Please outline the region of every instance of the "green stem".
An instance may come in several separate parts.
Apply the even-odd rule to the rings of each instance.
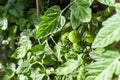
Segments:
[[[71,3],[65,7],[61,12],[60,14],[61,14],[72,5],[70,4],[73,4],[73,2],[69,2]]]
[[[32,56],[29,61],[30,63],[34,57],[35,56]]]
[[[31,66],[35,65],[33,64],[38,64],[42,66],[45,72],[46,70],[43,64],[39,62],[35,61],[37,62],[32,63]]]
[[[51,38],[49,37],[41,44],[43,45]]]
[[[38,39],[38,43],[41,44],[40,39]]]
[[[50,37],[54,43],[56,46],[57,44],[51,35]]]
[[[99,21],[103,21],[108,17],[113,14],[110,14],[113,12],[115,8],[110,6],[108,7],[107,7],[103,14],[101,16],[97,17],[98,22]]]

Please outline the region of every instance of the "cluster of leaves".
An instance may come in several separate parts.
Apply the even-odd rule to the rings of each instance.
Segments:
[[[120,73],[120,56],[119,49],[116,49],[115,46],[120,39],[119,31],[120,32],[119,26],[120,14],[120,3],[118,3],[114,0],[76,0],[68,1],[66,7],[61,10],[61,5],[52,5],[51,4],[49,8],[49,0],[39,2],[42,4],[41,9],[41,16],[36,16],[35,5],[35,1],[33,0],[30,1],[26,0],[9,0],[7,1],[1,0],[2,6],[0,6],[0,21],[0,52],[2,57],[3,57],[1,61],[3,66],[2,69],[2,74],[0,74],[2,80],[117,80]],[[60,3],[64,3],[64,0],[61,0]],[[71,32],[76,32],[72,35]],[[93,39],[96,34],[95,40]],[[44,11],[47,7],[48,9]]]

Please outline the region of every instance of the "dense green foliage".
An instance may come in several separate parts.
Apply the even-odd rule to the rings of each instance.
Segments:
[[[118,3],[114,0],[56,0],[40,0],[40,16],[36,16],[36,4],[35,0],[0,0],[0,80],[118,80],[120,73],[120,49],[119,45],[120,37],[120,3]]]

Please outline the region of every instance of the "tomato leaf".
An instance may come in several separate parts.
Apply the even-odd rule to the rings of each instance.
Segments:
[[[28,72],[31,66],[29,62],[23,62],[23,63],[19,65],[16,71],[17,74],[24,74]]]
[[[92,58],[96,61],[92,63],[87,66],[86,69],[88,71],[86,75],[87,75],[86,79],[84,80],[111,80],[113,75],[113,74],[118,75],[120,72],[120,63],[119,59],[120,59],[119,51],[113,50],[106,50],[102,49],[104,50],[97,50],[90,53],[91,58]]]
[[[78,61],[72,59],[70,60],[65,63],[60,67],[56,69],[56,74],[61,75],[66,75],[73,72],[79,65]],[[74,68],[73,66],[74,64]]]
[[[34,45],[36,46],[32,47],[31,52],[33,52],[33,54],[38,55],[40,55],[44,53],[44,46],[42,45]]]
[[[74,72],[78,67],[81,63],[81,59],[82,55],[79,55],[79,59],[77,60],[71,59],[66,62],[56,69],[56,74],[59,75],[66,75]],[[73,65],[74,65],[74,66],[73,67]]]
[[[120,15],[120,3],[116,3],[115,5],[115,9],[118,14]]]
[[[41,38],[40,39],[49,35],[56,32],[62,28],[65,23],[65,18],[64,17],[60,15],[61,9],[60,11],[60,7],[56,6],[54,6],[50,8],[45,12],[45,15],[40,18],[42,18],[42,22],[38,25],[37,36],[36,34],[37,38]],[[62,21],[64,22],[61,22]]]
[[[31,76],[32,80],[42,80],[45,75],[44,73],[40,73],[41,69],[39,68],[31,68],[31,73],[30,78]]]
[[[71,12],[71,20],[73,29],[76,29],[80,24],[80,22],[89,22],[91,19],[91,9],[89,7],[92,2],[91,0],[90,3],[88,1],[84,0],[75,0],[71,7],[70,6]]]
[[[3,80],[8,80],[12,78],[15,74],[16,68],[15,70],[16,66],[14,63],[10,63],[5,69],[5,75],[3,76]]]
[[[0,18],[0,26],[1,30],[6,30],[8,26],[8,21],[6,17],[2,17],[4,18]]]
[[[28,21],[23,18],[21,18],[15,23],[19,26],[25,26],[27,22]]]
[[[30,39],[29,38],[30,34],[31,34],[29,30],[25,30],[25,31],[21,33],[21,36],[19,42],[19,46],[16,50],[12,55],[11,57],[16,58],[14,59],[19,59],[24,57],[29,49],[31,49],[32,44],[31,43]]]
[[[71,19],[71,23],[73,24],[71,24],[73,29],[77,29],[81,22],[80,23],[79,19],[77,19],[71,12],[71,17],[70,15]]]
[[[60,42],[55,46],[56,54],[56,56],[58,60],[58,61],[62,61],[61,57],[62,57],[61,51],[62,45]]]
[[[22,74],[20,75],[19,76],[19,80],[29,80],[28,77]]]
[[[115,0],[97,0],[103,4],[110,6],[114,6],[115,2]]]
[[[117,14],[116,14],[111,17],[107,19],[109,20],[104,21],[103,24],[104,28],[103,26],[102,28],[98,33],[92,45],[92,48],[102,47],[100,48],[105,47],[112,43],[116,41],[116,42],[120,40],[120,34],[119,36],[120,29],[119,25],[120,26],[119,22],[120,24],[120,16]]]
[[[24,5],[19,2],[18,2],[13,5],[12,6],[9,10],[9,13],[14,16],[20,18],[18,17],[23,17],[24,11],[23,13],[24,9]]]
[[[89,6],[91,6],[94,0],[86,0],[89,4]]]

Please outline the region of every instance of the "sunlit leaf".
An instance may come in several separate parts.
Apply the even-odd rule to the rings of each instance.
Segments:
[[[120,3],[116,3],[115,6],[115,7],[117,14],[119,14],[120,16]]]
[[[73,60],[70,60],[62,65],[62,66],[56,69],[56,74],[61,75],[66,75],[73,72],[79,65],[78,61],[76,61],[72,59]],[[74,64],[74,68],[73,66]]]
[[[31,73],[30,78],[31,76],[32,80],[42,80],[45,75],[44,73],[40,73],[40,68],[31,68]]]
[[[19,80],[29,80],[27,76],[23,75],[19,75]]]
[[[28,72],[31,66],[29,62],[23,62],[23,63],[19,65],[16,71],[17,74],[24,74]]]
[[[115,2],[115,0],[97,0],[103,4],[110,6],[114,6]]]
[[[45,45],[44,52],[45,50],[45,54],[49,54],[49,55],[54,53],[49,44],[47,42]]]
[[[62,57],[61,59],[62,55],[61,52],[62,44],[60,42],[55,46],[56,52],[56,56],[58,60],[58,61],[62,61]]]
[[[73,29],[77,29],[80,24],[81,23],[79,19],[77,19],[71,12],[71,17],[70,15],[71,19],[71,23],[73,24],[71,24]]]
[[[116,14],[114,15],[107,20],[103,22],[103,26],[105,27],[102,27],[100,31],[98,33],[95,39],[95,40],[92,45],[92,48],[103,47],[105,47],[112,43],[116,41],[116,42],[120,40],[120,34],[119,36],[120,29],[119,25],[120,26],[119,22],[120,24],[120,15]]]
[[[49,75],[54,73],[54,68],[52,67],[50,67],[46,69],[46,73]]]
[[[0,27],[2,30],[6,30],[8,26],[8,21],[6,17],[2,17],[4,18],[0,18]]]
[[[49,35],[56,32],[62,28],[65,21],[64,18],[62,16],[60,19],[60,11],[61,13],[60,7],[56,6],[54,6],[50,8],[46,11],[44,16],[42,16],[42,21],[38,26],[37,34],[37,38],[41,38],[40,39]],[[61,19],[64,20],[64,21],[61,22]]]
[[[90,1],[90,3],[88,1],[84,0],[75,0],[71,7],[70,6],[71,12],[71,20],[73,29],[75,29],[79,26],[81,22],[89,22],[91,19],[91,9],[89,8],[90,6],[90,4],[92,4],[93,1]]]
[[[118,75],[120,72],[120,60],[119,62],[120,57],[119,52],[115,50],[106,50],[102,49],[104,50],[97,50],[90,53],[90,56],[96,61],[92,63],[87,66],[86,69],[88,71],[86,75],[87,75],[86,79],[84,80],[112,80],[112,78],[114,74]]]
[[[79,55],[79,59],[77,60],[71,59],[66,62],[56,69],[56,74],[59,75],[66,75],[71,73],[75,73],[74,72],[78,67],[79,66],[81,65],[81,59],[82,55]]]
[[[29,30],[25,30],[25,31],[21,33],[21,36],[19,42],[19,46],[16,50],[14,54],[13,53],[12,57],[17,59],[22,58],[24,57],[29,49],[31,49],[32,44],[31,43],[30,39],[29,38],[30,35]]]

